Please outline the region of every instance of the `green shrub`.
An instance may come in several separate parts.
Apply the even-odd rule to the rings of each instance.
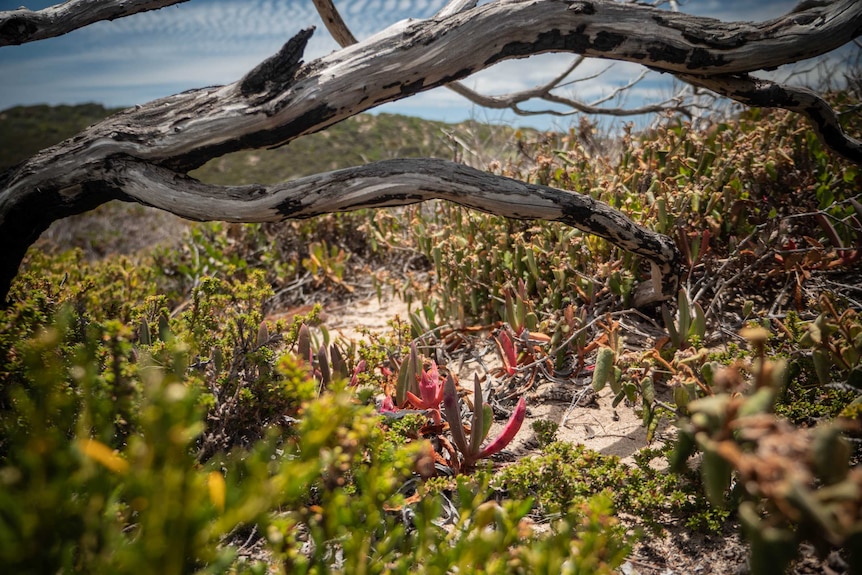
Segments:
[[[117,261],[90,266],[81,262],[76,272],[101,293],[99,301],[88,299],[87,291],[52,272],[68,260],[33,255],[29,263],[44,273],[24,273],[16,284],[16,302],[2,314],[3,401],[0,408],[0,563],[17,573],[72,572],[149,573],[260,573],[273,570],[292,573],[356,572],[391,573],[489,570],[528,573],[544,568],[571,573],[611,573],[630,550],[605,497],[586,500],[559,519],[553,533],[541,534],[529,529],[530,500],[491,502],[492,494],[480,481],[462,479],[457,515],[450,529],[438,527],[442,507],[433,497],[408,501],[406,488],[417,481],[416,468],[429,451],[427,442],[382,425],[376,410],[336,381],[322,394],[307,365],[289,352],[297,337],[296,327],[262,324],[262,304],[272,294],[261,273],[245,272],[225,278],[202,277],[179,313],[169,313],[168,296],[142,288],[138,305],[115,306],[125,295],[116,284],[143,286],[152,272],[145,264],[129,265],[123,278],[113,275]],[[44,290],[24,289],[42,283]],[[111,310],[124,319],[109,318]]]

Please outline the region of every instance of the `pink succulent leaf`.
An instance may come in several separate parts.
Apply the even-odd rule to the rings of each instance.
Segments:
[[[427,371],[420,371],[419,380],[419,396],[410,391],[406,391],[406,398],[415,408],[430,410],[439,410],[443,395],[443,386],[440,381],[439,373],[436,364],[432,360],[430,369]]]
[[[443,406],[446,419],[448,423],[453,440],[456,446],[464,455],[466,459],[469,455],[469,447],[460,418],[460,410],[458,404],[457,390],[455,386],[454,380],[450,374],[444,383]]]
[[[502,360],[506,371],[508,375],[512,375],[516,372],[517,362],[517,356],[514,345],[511,339],[505,331],[501,331],[497,339],[502,353]]]
[[[423,403],[433,408],[437,408],[442,400],[443,388],[440,381],[439,374],[436,363],[432,360],[430,370],[422,372],[419,384],[420,393]]]
[[[408,403],[417,409],[428,409],[425,402],[422,398],[418,397],[411,392],[407,390],[406,395],[407,404]]]
[[[366,368],[366,362],[364,359],[359,361],[359,362],[354,369],[350,382],[350,386],[356,386],[358,383],[358,374],[364,372]]]
[[[523,423],[526,413],[525,399],[521,396],[509,420],[498,437],[494,440],[484,449],[478,454],[477,459],[486,458],[502,450],[513,440]]]
[[[386,395],[382,401],[381,406],[379,411],[382,413],[389,412],[395,412],[396,410],[393,400],[390,396]]]

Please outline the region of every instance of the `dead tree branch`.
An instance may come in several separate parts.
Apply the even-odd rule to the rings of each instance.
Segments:
[[[344,47],[357,43],[357,39],[346,24],[334,4],[331,0],[312,0],[316,9],[328,31],[339,46]]]
[[[520,116],[543,115],[568,116],[575,113],[600,114],[620,117],[667,111],[675,111],[686,112],[683,98],[680,93],[661,102],[629,109],[620,107],[612,108],[599,106],[620,93],[636,85],[645,75],[646,70],[635,80],[616,90],[610,95],[592,103],[588,103],[554,94],[552,91],[565,85],[564,83],[585,59],[580,55],[560,74],[545,84],[531,89],[505,95],[491,96],[482,94],[468,87],[461,82],[453,82],[445,86],[478,106],[490,109],[508,109]],[[328,31],[335,41],[343,48],[358,42],[331,0],[312,0]],[[444,18],[475,6],[477,2],[473,0],[453,0],[435,15],[434,19]],[[531,100],[540,100],[565,106],[569,110],[563,111],[552,109],[527,110],[520,105]],[[573,83],[590,79],[584,78],[568,82]]]
[[[134,201],[163,209],[191,220],[217,220],[235,222],[264,222],[307,218],[327,213],[352,211],[359,209],[407,205],[432,199],[445,199],[470,208],[516,219],[537,219],[561,222],[603,238],[654,263],[668,285],[660,286],[656,293],[675,293],[676,279],[681,263],[673,241],[666,236],[641,227],[608,205],[587,196],[495,175],[450,161],[435,159],[396,159],[300,178],[288,183],[273,185],[217,186],[207,184],[148,163],[129,159],[111,161],[110,169],[115,189]]]
[[[436,19],[444,18],[465,10],[473,8],[478,4],[478,0],[451,0],[448,4],[441,9],[434,17]]]
[[[141,12],[153,10],[188,1],[182,0],[69,0],[61,4],[34,11],[23,7],[15,10],[0,12],[0,46],[15,45],[59,36],[102,20],[113,20]]]
[[[577,113],[621,117],[668,111],[685,112],[686,106],[680,93],[664,101],[632,108],[610,107],[600,105],[622,92],[634,86],[644,77],[643,75],[594,102],[588,103],[554,94],[552,90],[559,88],[581,60],[577,60],[564,73],[545,84],[532,89],[504,95],[490,96],[481,94],[458,82],[450,84],[447,87],[475,104],[488,109],[508,109],[521,116],[541,115],[568,116]],[[567,110],[562,111],[549,108],[529,110],[520,105],[532,100],[539,100],[564,106]]]

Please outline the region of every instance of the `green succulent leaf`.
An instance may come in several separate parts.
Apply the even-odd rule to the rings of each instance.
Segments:
[[[481,445],[484,438],[484,403],[480,381],[478,375],[474,375],[474,397],[473,414],[471,424],[470,453],[479,453]]]
[[[599,349],[593,373],[592,384],[593,389],[597,392],[602,390],[611,376],[612,372],[613,364],[615,357],[613,350],[607,347],[603,347]]]
[[[467,458],[471,452],[462,424],[456,386],[452,374],[448,375],[444,384],[443,402],[444,414],[449,426],[450,432],[456,447]]]
[[[139,342],[143,345],[152,345],[152,340],[149,325],[146,318],[142,318],[139,327]]]
[[[729,463],[722,457],[717,452],[711,445],[704,449],[703,460],[701,467],[701,475],[703,480],[706,493],[711,503],[718,508],[724,508],[726,503],[725,496],[727,490],[730,484],[732,469]]]

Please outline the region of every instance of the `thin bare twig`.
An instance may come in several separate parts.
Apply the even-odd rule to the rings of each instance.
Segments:
[[[357,43],[357,39],[353,34],[342,18],[339,12],[330,0],[312,0],[323,22],[330,34],[340,46],[345,47]]]
[[[635,79],[613,90],[607,95],[591,103],[581,101],[553,94],[552,90],[597,77],[610,67],[596,74],[564,83],[565,79],[586,59],[579,55],[563,72],[546,84],[530,89],[506,95],[494,96],[485,95],[469,88],[461,82],[453,82],[447,85],[449,89],[481,107],[492,109],[508,109],[521,116],[545,115],[568,116],[578,113],[607,115],[619,117],[638,115],[672,110],[687,113],[680,92],[661,102],[628,109],[620,107],[606,108],[601,105],[636,85],[646,76],[646,69]],[[331,0],[312,0],[328,31],[338,44],[343,48],[358,42]],[[475,7],[477,0],[452,0],[432,18],[441,19]],[[562,112],[553,109],[527,110],[518,105],[536,99],[566,106],[570,110]]]

